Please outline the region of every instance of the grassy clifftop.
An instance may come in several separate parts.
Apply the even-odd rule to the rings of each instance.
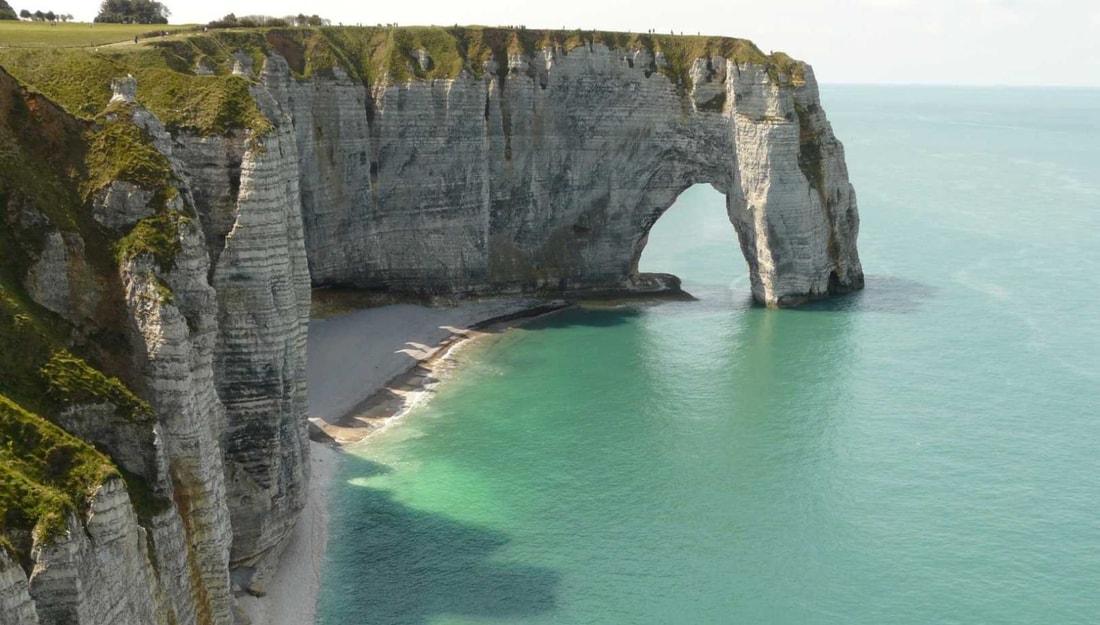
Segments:
[[[722,56],[738,62],[764,65],[775,80],[797,82],[803,80],[803,64],[782,53],[765,54],[750,41],[736,38],[594,31],[509,29],[473,26],[469,27],[348,27],[235,29],[183,33],[133,44],[102,47],[37,49],[0,46],[0,65],[25,84],[49,97],[74,115],[89,119],[102,111],[110,97],[111,80],[130,73],[138,79],[137,99],[171,129],[186,128],[205,134],[223,134],[242,127],[263,133],[271,127],[249,95],[248,88],[257,76],[266,54],[275,50],[287,59],[293,72],[300,77],[330,73],[338,67],[353,79],[372,86],[384,82],[458,77],[462,73],[481,77],[487,61],[496,61],[499,73],[505,72],[509,55],[532,54],[549,47],[565,53],[582,46],[601,44],[616,50],[643,49],[665,58],[666,64],[649,67],[684,88],[690,88],[689,70],[694,59]],[[252,61],[252,76],[237,76],[232,71],[239,58]],[[422,67],[415,58],[421,49],[432,59],[428,67]]]
[[[329,27],[317,29],[271,29],[258,33],[220,33],[214,36],[250,39],[251,49],[263,47],[259,40],[280,51],[298,74],[305,75],[339,66],[356,78],[372,83],[388,80],[402,81],[412,79],[455,78],[463,71],[479,77],[487,61],[496,61],[502,72],[510,55],[534,55],[547,47],[566,52],[583,46],[601,44],[613,50],[645,49],[654,55],[664,54],[668,66],[651,68],[666,74],[673,81],[689,87],[687,71],[695,59],[722,56],[740,63],[755,63],[773,69],[777,77],[782,74],[799,81],[802,76],[802,65],[781,52],[768,56],[746,39],[704,36],[683,36],[603,31],[508,29],[472,26],[468,27]],[[425,50],[433,62],[427,69],[415,61],[417,50]]]
[[[36,47],[40,48],[102,46],[133,40],[134,36],[144,36],[155,33],[199,30],[197,26],[175,25],[124,24],[96,23],[61,23],[14,21],[0,21],[0,47]]]
[[[99,49],[54,49],[0,48],[0,65],[24,84],[62,106],[67,112],[84,119],[92,119],[104,110],[112,94],[111,81],[131,73],[138,81],[138,100],[155,114],[169,129],[190,128],[205,134],[224,134],[236,128],[250,128],[264,133],[271,125],[259,111],[248,90],[249,80],[226,73],[218,76],[195,76],[193,67],[174,55],[169,46],[141,44]]]

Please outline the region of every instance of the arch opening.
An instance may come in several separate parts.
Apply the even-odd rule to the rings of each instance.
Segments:
[[[725,194],[709,183],[697,183],[686,188],[640,237],[635,255],[633,269],[636,281],[644,282],[667,281],[671,275],[679,284],[680,290],[689,295],[717,289],[742,290],[751,294],[748,268],[740,246],[737,233],[728,216]]]

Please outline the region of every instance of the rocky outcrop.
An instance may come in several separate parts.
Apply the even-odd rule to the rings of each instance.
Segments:
[[[293,127],[266,89],[257,86],[255,96],[265,114],[277,125],[274,131],[243,151],[234,219],[213,268],[213,284],[219,295],[219,334],[216,365],[218,393],[226,407],[228,422],[225,456],[234,536],[232,562],[236,567],[259,567],[261,576],[272,561],[263,559],[264,554],[278,553],[305,502],[308,475],[305,366],[310,295],[309,280],[299,202],[297,149]],[[264,75],[282,80],[288,73],[285,63],[277,57],[267,62]],[[237,150],[227,146],[227,155]]]
[[[171,138],[151,115],[136,117],[173,164],[181,183],[181,199],[194,207],[198,219],[180,228],[182,245],[172,271],[162,275],[149,263],[128,273],[134,322],[149,349],[166,365],[163,370],[146,370],[146,380],[164,379],[167,405],[158,404],[155,384],[149,398],[154,407],[177,416],[165,428],[175,484],[188,485],[188,509],[182,516],[194,553],[191,566],[201,571],[200,605],[209,606],[211,622],[228,622],[230,606],[228,572],[231,567],[245,571],[238,581],[258,586],[276,559],[304,503],[308,472],[308,441],[306,433],[305,341],[309,310],[309,283],[298,202],[296,159],[292,129],[273,102],[256,92],[277,129],[262,138],[239,132],[228,137],[203,137],[183,133]],[[159,278],[165,279],[172,300],[156,299]],[[172,344],[184,353],[171,355]],[[174,453],[172,440],[181,446]]]
[[[232,534],[226,495],[221,435],[225,427],[224,409],[215,392],[213,362],[217,309],[213,290],[206,282],[206,255],[197,226],[183,227],[180,234],[183,244],[174,271],[159,274],[153,259],[142,255],[125,264],[121,272],[134,331],[134,342],[146,387],[146,397],[159,417],[172,491],[185,540],[186,577],[201,622],[230,623],[228,557]]]
[[[862,288],[863,276],[855,244],[859,224],[854,191],[848,180],[842,145],[836,140],[820,106],[816,83],[808,66],[804,82],[792,89],[780,89],[761,67],[739,68],[735,75],[733,117],[742,194],[735,194],[727,204],[750,268],[753,293],[757,300],[770,304],[791,305],[831,293]]]
[[[106,623],[132,623],[169,624],[168,611],[158,607],[155,592],[159,585],[147,550],[145,529],[139,526],[128,495],[120,480],[115,479],[101,486],[93,496],[88,516],[83,522],[71,517],[66,537],[38,546],[34,554],[35,566],[30,576],[29,593],[35,602],[39,623],[70,623],[78,625]]]
[[[0,615],[4,615],[2,622],[18,623],[24,625],[38,625],[39,621],[32,598],[29,593],[29,584],[26,574],[16,561],[4,549],[0,549]]]
[[[24,286],[33,299],[46,308],[68,319],[78,325],[83,325],[93,318],[100,303],[101,285],[96,284],[96,278],[85,262],[84,242],[78,235],[55,230],[47,234],[40,258],[28,271],[24,280]]]
[[[262,139],[241,131],[223,137],[178,133],[166,146],[193,199],[205,241],[207,261],[202,270],[216,291],[216,339],[214,343],[214,386],[225,412],[221,440],[223,445],[226,497],[233,530],[230,561],[241,573],[238,582],[261,584],[264,573],[276,563],[280,547],[291,531],[304,502],[308,473],[306,422],[305,343],[309,311],[309,280],[299,202],[297,149],[293,127],[262,84],[254,87],[254,96],[276,128]],[[278,57],[269,62],[265,71],[284,80],[289,71]]]

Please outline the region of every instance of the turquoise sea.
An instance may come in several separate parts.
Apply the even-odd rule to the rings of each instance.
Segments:
[[[751,304],[745,267],[718,193],[703,185],[687,190],[654,229],[641,269],[677,273],[698,300],[566,312],[534,322],[462,351],[464,366],[443,382],[433,400],[349,456],[333,489],[331,537],[324,567],[318,622],[326,624],[778,624],[1099,623],[1100,612],[1100,90],[824,86],[823,104],[845,146],[862,216],[860,248],[868,285],[864,292],[797,310],[770,311]]]

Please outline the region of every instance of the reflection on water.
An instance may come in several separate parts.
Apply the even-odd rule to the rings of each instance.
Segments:
[[[933,304],[938,292],[936,287],[898,276],[869,274],[865,276],[865,288],[859,291],[812,302],[797,309],[801,312],[827,311],[836,312],[905,314],[919,312],[922,307]]]

